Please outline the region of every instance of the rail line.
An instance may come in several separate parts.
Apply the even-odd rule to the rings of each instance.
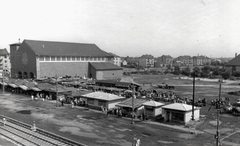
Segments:
[[[1,121],[0,130],[0,135],[2,135],[7,138],[11,140],[17,144],[23,146],[86,146],[86,145],[72,140],[49,132],[42,129],[36,128],[36,131],[34,131],[30,128],[32,128],[32,125],[27,124],[13,119],[0,114],[0,119],[6,118],[7,121],[5,125],[1,124],[3,123]]]

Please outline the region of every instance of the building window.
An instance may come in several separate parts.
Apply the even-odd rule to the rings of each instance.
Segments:
[[[106,101],[100,100],[98,100],[98,106],[101,106],[106,107]]]
[[[172,120],[179,121],[184,121],[184,114],[180,113],[178,113],[172,112]]]
[[[236,66],[232,66],[232,71],[235,72],[236,70]]]
[[[39,61],[44,61],[44,57],[42,56],[40,56],[39,59]]]
[[[50,61],[50,57],[48,56],[46,56],[45,59],[45,61]]]
[[[75,57],[72,57],[72,61],[75,61]]]
[[[67,61],[71,61],[71,57],[67,57]]]
[[[84,61],[84,57],[81,57],[81,61]]]
[[[62,61],[66,61],[66,57],[62,57]]]
[[[91,57],[89,57],[89,61],[93,61],[93,58]]]
[[[51,56],[51,61],[55,61],[55,57],[53,56]]]
[[[97,57],[94,57],[94,61],[97,61]]]
[[[79,61],[80,61],[81,57],[76,57],[76,60]]]
[[[94,99],[88,99],[87,102],[88,100],[88,104],[94,105]]]
[[[61,61],[61,57],[59,55],[57,58],[57,61]]]
[[[85,60],[88,61],[89,59],[89,57],[85,57]]]

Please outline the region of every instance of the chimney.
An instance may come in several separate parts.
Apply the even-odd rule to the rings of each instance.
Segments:
[[[235,57],[237,57],[237,53],[235,53]]]

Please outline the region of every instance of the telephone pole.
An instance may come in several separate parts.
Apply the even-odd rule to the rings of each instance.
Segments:
[[[196,120],[194,118],[194,109],[195,95],[195,72],[193,72],[193,93],[192,106],[192,120]]]
[[[56,74],[56,107],[58,106],[58,102],[57,104],[58,100],[58,76]]]
[[[219,90],[219,96],[217,104],[216,102],[217,106],[217,129],[215,137],[216,139],[216,146],[219,146],[220,144],[220,139],[219,128],[219,124],[220,110],[220,104],[221,90],[221,85],[220,83]]]

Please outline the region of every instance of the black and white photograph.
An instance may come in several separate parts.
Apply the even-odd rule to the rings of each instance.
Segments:
[[[240,146],[240,141],[240,0],[234,0],[74,0],[0,0],[0,129],[0,146]]]

